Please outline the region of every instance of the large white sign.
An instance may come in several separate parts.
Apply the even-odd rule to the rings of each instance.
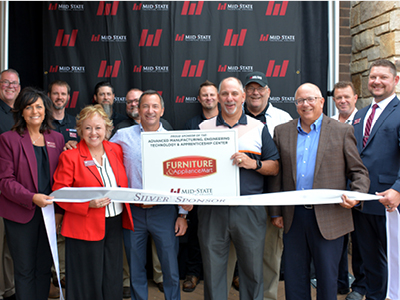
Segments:
[[[142,165],[143,189],[147,190],[160,191],[171,193],[187,194],[203,196],[222,196],[227,197],[240,195],[239,174],[239,168],[232,164],[231,156],[238,151],[237,134],[236,130],[190,130],[186,131],[142,132]]]

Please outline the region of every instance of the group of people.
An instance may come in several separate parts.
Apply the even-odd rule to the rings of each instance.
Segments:
[[[14,292],[17,299],[47,299],[49,295],[52,260],[41,208],[52,205],[56,214],[56,228],[62,228],[58,246],[65,244],[65,255],[60,250],[60,262],[65,258],[65,286],[67,299],[119,299],[126,296],[125,286],[131,299],[148,300],[146,257],[149,236],[155,244],[155,258],[160,261],[164,296],[168,300],[180,300],[178,256],[180,236],[188,234],[188,255],[186,275],[182,289],[191,293],[204,278],[204,298],[214,300],[227,299],[232,281],[239,282],[240,299],[277,300],[281,265],[284,273],[286,300],[311,299],[310,282],[312,265],[317,279],[317,299],[337,300],[337,293],[348,294],[346,300],[383,300],[386,296],[388,275],[385,213],[395,211],[400,203],[400,107],[395,91],[399,78],[394,64],[387,60],[377,60],[370,65],[367,88],[373,97],[372,104],[359,111],[355,108],[357,96],[352,82],[339,82],[334,86],[333,97],[339,113],[331,119],[323,113],[324,99],[320,89],[312,83],[304,83],[297,88],[294,101],[299,117],[293,120],[288,113],[275,107],[268,100],[272,90],[264,73],[256,72],[247,74],[244,84],[236,77],[223,78],[218,87],[208,80],[199,86],[198,97],[203,112],[185,123],[185,130],[209,130],[222,129],[237,130],[239,152],[226,154],[240,170],[240,195],[253,195],[273,192],[318,189],[349,190],[380,195],[380,201],[350,200],[344,192],[341,204],[304,205],[300,200],[296,206],[260,206],[154,205],[117,203],[106,197],[83,203],[64,203],[53,201],[50,192],[66,187],[126,187],[142,189],[142,172],[141,133],[171,130],[171,125],[162,118],[165,108],[162,96],[154,90],[129,90],[126,97],[127,115],[118,114],[113,108],[114,90],[109,82],[101,82],[94,87],[94,104],[82,109],[76,119],[65,112],[71,90],[65,81],[55,81],[49,87],[48,94],[30,87],[21,90],[18,73],[11,69],[3,71],[0,78],[0,228],[0,298],[12,299]],[[352,244],[352,266],[355,278],[349,291],[347,252],[350,232]]]

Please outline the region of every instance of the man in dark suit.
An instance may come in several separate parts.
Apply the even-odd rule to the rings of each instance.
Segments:
[[[369,187],[368,173],[358,153],[352,127],[341,123],[327,117],[323,113],[324,99],[318,87],[309,83],[305,83],[298,88],[295,94],[295,102],[300,118],[275,127],[274,137],[280,156],[280,173],[275,178],[274,189],[283,191],[317,189],[334,189],[345,190],[348,179],[352,191],[367,192]],[[343,203],[337,204],[311,205],[302,205],[299,198],[299,205],[294,206],[272,207],[270,211],[275,226],[284,228],[284,244],[285,250],[284,259],[285,291],[287,300],[304,300],[311,299],[310,290],[310,263],[313,258],[318,285],[317,294],[317,299],[332,300],[337,300],[337,288],[338,268],[343,245],[343,236],[354,229],[350,208],[359,203],[342,195]]]
[[[394,91],[399,80],[395,65],[387,60],[377,60],[371,64],[369,74],[368,89],[374,98],[370,105],[357,112],[353,122],[355,136],[357,140],[357,147],[363,162],[368,170],[371,183],[369,193],[384,196],[378,201],[366,201],[361,212],[355,212],[354,216],[355,232],[358,238],[361,255],[364,265],[367,283],[367,289],[366,300],[386,299],[388,273],[387,264],[386,223],[385,209],[390,212],[394,211],[400,202],[400,103]],[[351,300],[356,298],[348,298]]]

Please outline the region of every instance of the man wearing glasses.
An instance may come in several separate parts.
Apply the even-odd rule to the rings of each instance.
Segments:
[[[14,124],[12,109],[15,101],[20,91],[20,81],[18,72],[12,69],[1,71],[0,76],[0,134],[10,130]],[[14,284],[14,274],[12,261],[6,241],[5,233],[4,229],[3,218],[0,218],[0,299],[7,299],[15,294]]]
[[[366,193],[369,188],[369,182],[368,172],[358,153],[354,131],[352,127],[327,117],[323,113],[324,99],[318,87],[313,84],[305,83],[298,88],[295,94],[295,102],[300,118],[275,127],[274,139],[280,155],[280,172],[275,178],[274,185],[276,192],[280,190],[284,191],[318,189],[330,189],[345,190],[348,180],[351,190]],[[343,236],[354,230],[351,208],[360,202],[356,200],[350,200],[343,194],[341,204],[302,205],[300,198],[297,206],[273,206],[270,210],[274,225],[284,229],[283,239],[285,248],[284,263],[285,285],[286,300],[311,300],[310,281],[310,264],[313,259],[318,283],[317,292],[317,298],[327,300],[337,300],[337,288],[338,268],[343,246]]]
[[[272,138],[275,126],[285,123],[293,119],[287,112],[275,107],[268,101],[271,93],[266,76],[261,72],[252,72],[247,74],[245,84],[246,100],[245,98],[244,109],[246,114],[265,123]],[[265,239],[263,263],[264,289],[264,300],[277,300],[278,296],[278,288],[281,263],[281,258],[283,250],[282,229],[276,227],[272,225],[270,216],[268,214],[267,229]],[[267,181],[268,177],[264,179]]]

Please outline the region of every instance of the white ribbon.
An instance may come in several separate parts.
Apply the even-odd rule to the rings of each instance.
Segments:
[[[342,202],[341,197],[344,193],[350,199],[364,201],[381,199],[381,197],[375,195],[343,190],[318,189],[272,193],[233,197],[223,197],[172,193],[126,188],[115,188],[98,187],[94,188],[63,188],[54,192],[49,196],[54,196],[53,202],[65,202],[80,203],[89,201],[95,199],[106,197],[110,198],[112,202],[150,204],[197,205],[230,205],[237,206],[241,205],[248,206],[307,205],[333,204]],[[49,241],[60,287],[58,254],[54,211],[53,204],[42,209]],[[63,300],[62,288],[60,288],[60,300]]]

